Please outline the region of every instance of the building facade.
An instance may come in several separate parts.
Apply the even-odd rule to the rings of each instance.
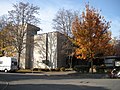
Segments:
[[[33,25],[29,24],[27,24],[26,29],[26,34],[24,38],[24,44],[23,45],[24,49],[22,51],[20,59],[20,66],[19,64],[20,68],[27,68],[25,69],[29,68],[32,68],[32,63],[31,62],[33,57],[33,53],[34,41],[34,35],[37,35],[37,31],[38,31],[41,29]]]
[[[22,53],[21,58],[20,64],[21,68],[27,68],[25,69],[30,68],[51,68],[53,69],[61,67],[66,67],[66,60],[67,52],[66,43],[65,43],[67,39],[64,35],[56,31],[57,32],[52,32],[40,34],[37,34],[37,30],[38,32],[39,30],[40,29],[34,26],[30,26],[28,29],[28,31],[26,35],[26,44],[25,48]]]

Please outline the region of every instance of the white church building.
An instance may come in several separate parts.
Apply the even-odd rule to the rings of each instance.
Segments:
[[[68,51],[68,49],[66,47],[66,43],[65,43],[67,39],[64,35],[56,31],[54,32],[45,33],[41,34],[37,34],[37,30],[38,31],[41,29],[37,27],[32,25],[28,25],[27,28],[26,41],[25,48],[22,52],[20,63],[20,67],[23,68],[51,68],[53,69],[61,67],[65,67],[66,65],[66,58]]]

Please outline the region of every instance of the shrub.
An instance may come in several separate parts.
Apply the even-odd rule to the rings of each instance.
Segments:
[[[50,69],[50,71],[57,71],[54,69]]]
[[[56,68],[55,71],[60,71],[60,68]]]
[[[78,72],[85,73],[89,72],[89,66],[85,65],[76,65],[74,68],[74,70]]]
[[[38,68],[34,68],[33,71],[38,71],[39,69]]]
[[[45,71],[49,71],[49,69],[47,68],[45,68]]]
[[[61,67],[60,70],[61,71],[65,71],[65,67]]]

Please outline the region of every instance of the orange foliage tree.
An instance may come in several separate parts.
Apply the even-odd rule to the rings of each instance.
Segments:
[[[87,3],[86,8],[86,10],[82,12],[80,19],[77,16],[75,19],[72,24],[72,31],[74,39],[72,41],[77,47],[75,51],[75,56],[76,54],[77,58],[86,59],[92,61],[96,54],[100,54],[101,53],[105,55],[111,54],[114,52],[110,51],[112,52],[109,51],[114,49],[111,48],[113,48],[113,44],[111,42],[111,32],[109,30],[110,26],[110,22],[108,22],[100,15],[99,11],[94,8],[90,8],[90,7]]]
[[[9,29],[7,29],[11,26],[8,24],[8,17],[7,19],[6,15],[2,15],[1,17],[0,15],[0,56],[13,56],[15,52],[15,50],[13,46],[12,45],[14,36],[13,38],[11,35],[11,33]]]
[[[14,56],[16,52],[14,46],[12,45],[13,43],[13,38],[15,38],[11,36],[11,33],[8,28],[10,26],[8,25],[4,27],[3,27],[1,31],[0,32],[0,56]]]

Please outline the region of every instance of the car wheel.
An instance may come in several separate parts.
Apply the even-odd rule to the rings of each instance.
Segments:
[[[3,71],[7,73],[9,71],[6,69]]]

